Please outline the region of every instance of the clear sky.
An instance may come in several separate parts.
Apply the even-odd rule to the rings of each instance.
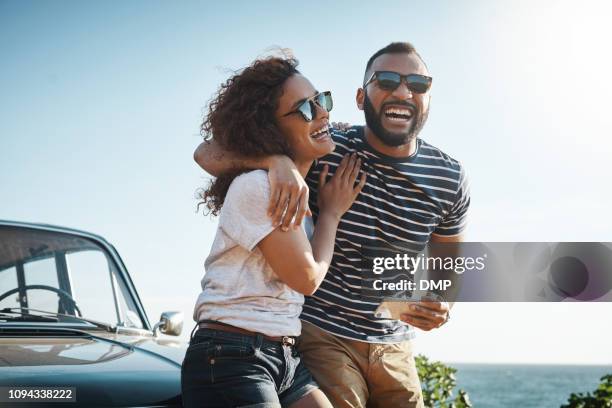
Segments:
[[[321,90],[332,90],[336,104],[331,119],[363,124],[363,114],[356,109],[354,98],[368,56],[391,41],[413,41],[434,76],[431,113],[421,137],[465,163],[472,185],[471,224],[467,238],[474,241],[612,241],[610,170],[612,116],[608,112],[612,90],[612,60],[608,51],[612,31],[608,23],[612,8],[608,2],[530,1],[343,2],[339,1],[269,2],[56,1],[48,2],[0,0],[0,218],[65,225],[101,234],[117,246],[131,272],[153,323],[163,310],[183,310],[186,315],[185,336],[191,329],[191,310],[199,289],[204,260],[214,237],[216,222],[196,213],[195,190],[206,183],[206,176],[192,160],[204,107],[221,82],[273,46],[291,47],[301,63],[301,71]],[[418,338],[417,351],[451,362],[612,363],[612,304],[465,304],[457,306],[447,327]]]

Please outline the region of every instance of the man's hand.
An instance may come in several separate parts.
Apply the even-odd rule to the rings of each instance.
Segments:
[[[349,123],[345,122],[332,122],[332,128],[338,129],[342,131],[346,131],[350,129],[353,126]]]
[[[275,156],[270,158],[270,163],[268,167],[268,173],[271,190],[271,197],[268,209],[268,214],[272,219],[274,227],[282,224],[282,230],[287,231],[291,225],[292,221],[295,215],[294,228],[297,228],[301,223],[305,215],[312,215],[308,206],[309,192],[309,188],[293,162],[288,156]]]
[[[449,306],[447,302],[430,301],[426,300],[420,300],[422,301],[412,303],[409,307],[409,312],[401,315],[401,320],[413,326],[425,331],[429,331],[433,329],[441,326],[448,320]]]

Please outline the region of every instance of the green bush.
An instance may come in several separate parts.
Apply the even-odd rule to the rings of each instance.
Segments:
[[[440,362],[430,362],[426,356],[418,355],[415,357],[417,369],[421,383],[422,392],[425,406],[429,408],[467,408],[472,407],[468,394],[463,390],[459,388],[458,395],[454,396],[453,390],[456,385],[456,381],[455,374],[457,370]]]
[[[601,382],[596,390],[591,394],[589,391],[586,395],[582,393],[572,393],[568,400],[568,404],[562,406],[561,408],[612,408],[612,374],[607,374],[600,378]]]

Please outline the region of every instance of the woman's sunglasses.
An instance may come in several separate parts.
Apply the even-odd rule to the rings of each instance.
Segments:
[[[316,105],[320,106],[323,109],[328,112],[332,111],[333,106],[333,102],[332,97],[330,91],[326,91],[317,94],[305,100],[297,106],[295,110],[288,113],[283,116],[287,116],[294,113],[300,113],[306,122],[310,122],[316,118],[317,107]]]
[[[403,80],[405,80],[406,84],[410,91],[419,94],[424,94],[430,89],[432,82],[432,77],[418,74],[414,74],[402,75],[396,72],[390,71],[375,71],[368,80],[363,85],[364,88],[370,83],[376,79],[377,84],[380,89],[388,91],[392,91],[398,88]]]

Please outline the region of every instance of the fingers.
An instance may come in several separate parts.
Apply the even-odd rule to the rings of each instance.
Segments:
[[[309,190],[306,188],[300,196],[298,203],[298,210],[296,215],[294,224],[294,228],[298,228],[301,224],[304,217],[307,213],[308,209],[308,196]]]
[[[298,186],[291,190],[291,191],[286,209],[282,219],[282,224],[281,229],[284,231],[288,231],[291,223],[295,216],[298,211],[298,206],[301,194],[301,190]]]
[[[339,130],[344,131],[348,130],[351,126],[351,124],[350,123],[342,122],[332,122],[332,127]]]
[[[366,181],[366,173],[364,172],[363,171],[358,184],[354,189],[354,197],[356,198],[357,196],[362,190],[365,185]]]
[[[361,159],[356,156],[356,155],[352,158],[354,159],[353,164],[353,166],[348,177],[349,178],[348,183],[349,181],[349,185],[354,186],[356,180],[360,170],[361,163]]]
[[[354,199],[359,194],[365,185],[366,179],[366,173],[362,172],[359,182],[356,187],[355,184],[358,175],[361,170],[361,166],[362,162],[360,158],[354,153],[351,158],[353,159],[353,166],[350,172],[350,175],[348,179],[348,184],[354,188],[353,192],[354,194]]]
[[[269,215],[272,219],[278,204],[282,189],[278,187],[277,186],[276,184],[271,182],[271,192],[269,204],[267,211],[268,217]]]
[[[411,315],[436,320],[445,321],[445,311],[441,311],[440,307],[431,308],[424,305],[425,302],[421,302],[410,306],[412,312]],[[431,304],[435,303],[439,305],[439,302],[426,302],[427,303]]]
[[[408,315],[403,313],[401,316],[401,320],[415,327],[425,331],[429,331],[440,326],[442,324],[437,324],[427,319],[421,317]]]
[[[326,165],[320,175],[318,200],[319,210],[323,207],[326,211],[339,218],[351,207],[357,196],[365,184],[365,174],[362,175],[358,184],[356,186],[356,181],[359,175],[361,168],[361,160],[355,152],[342,158],[341,162],[334,172],[333,176],[326,181],[328,169]]]
[[[355,152],[344,156],[340,164],[336,170],[332,179],[334,182],[350,186],[354,188],[353,192],[356,197],[365,185],[366,179],[366,175],[363,171],[357,186],[354,186],[361,169],[362,161]],[[327,165],[326,165],[320,174],[319,181],[319,186],[322,187],[325,183],[326,178],[329,169]]]
[[[289,192],[287,189],[283,189],[280,193],[271,216],[273,225],[277,226],[281,224],[282,216],[287,206],[287,202],[289,198]]]
[[[346,162],[342,170],[338,169],[337,172],[339,179],[337,180],[341,182],[345,185],[353,186],[357,175],[359,170],[360,162],[356,153],[354,153],[345,156]],[[356,170],[356,172],[353,179],[353,173],[359,160],[359,165]]]
[[[327,177],[329,169],[329,165],[325,164],[322,171],[320,172],[319,177],[319,188],[321,188],[325,185],[327,181]]]
[[[446,315],[447,311],[440,312],[440,309],[432,309],[423,306],[424,301],[419,303],[410,305],[410,313],[402,314],[401,316],[401,320],[423,330],[429,330],[441,326],[446,320]],[[440,303],[438,302],[426,302],[430,304],[433,303]]]
[[[344,177],[344,172],[345,172],[351,157],[351,155],[347,154],[346,154],[343,158],[340,164],[336,170],[334,174],[334,178],[335,177],[341,178]]]
[[[422,298],[422,299],[418,304],[419,307],[432,310],[432,311],[440,313],[444,313],[449,310],[449,306],[447,302],[445,302],[425,300],[427,298]]]
[[[268,213],[275,227],[280,226],[285,232],[289,229],[291,222],[295,219],[300,223],[308,209],[308,198],[309,194],[308,187],[306,183],[293,162],[288,157],[282,156],[272,162],[269,168],[268,175],[270,183],[270,201],[268,207]]]

